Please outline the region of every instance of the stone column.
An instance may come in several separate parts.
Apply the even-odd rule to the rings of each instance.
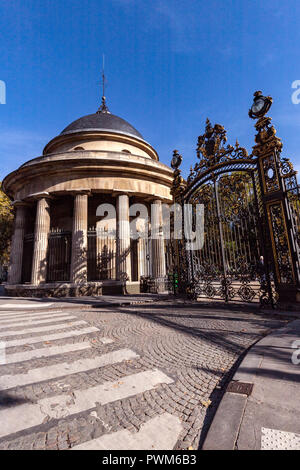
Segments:
[[[131,264],[130,241],[130,234],[129,211],[129,196],[126,194],[122,194],[117,196],[117,279],[125,281],[126,280],[131,280]]]
[[[48,235],[50,228],[50,211],[49,198],[41,196],[37,202],[34,239],[33,258],[32,267],[31,284],[35,285],[39,285],[41,283],[46,282],[47,272],[47,261],[48,239]]]
[[[155,279],[157,292],[160,292],[164,290],[164,282],[163,278],[167,275],[166,274],[165,251],[164,240],[162,229],[162,205],[160,200],[154,200],[151,205],[151,233],[152,255],[152,277]]]
[[[74,197],[73,225],[72,240],[71,274],[71,283],[87,283],[87,241],[88,219],[88,193],[85,191],[79,191]]]
[[[27,204],[21,201],[17,201],[13,204],[16,209],[14,224],[14,230],[12,240],[11,248],[10,263],[8,275],[8,284],[17,284],[21,283],[22,279],[22,269],[23,251],[25,230],[26,220]]]
[[[147,257],[148,253],[147,248],[149,241],[149,231],[148,220],[144,219],[140,219],[137,225],[137,230],[140,236],[138,240],[137,239],[138,244],[137,248],[138,266],[138,279],[145,276],[149,276],[148,268],[147,270],[148,262]]]

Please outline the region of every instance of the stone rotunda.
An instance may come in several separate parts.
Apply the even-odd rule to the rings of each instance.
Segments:
[[[97,112],[83,117],[73,122],[47,144],[42,155],[27,162],[4,178],[2,187],[5,193],[12,199],[15,210],[15,220],[11,251],[11,258],[8,281],[6,288],[8,295],[41,296],[96,295],[107,293],[138,293],[145,278],[151,279],[154,290],[162,290],[166,269],[164,242],[161,229],[162,203],[173,203],[170,191],[174,172],[167,166],[159,162],[158,154],[134,127],[124,120],[110,113],[103,95],[102,104]],[[132,213],[135,204],[145,204],[148,214]],[[130,235],[130,225],[136,222],[136,231],[141,235],[133,239]],[[156,229],[160,235],[155,239],[149,238],[149,233]]]

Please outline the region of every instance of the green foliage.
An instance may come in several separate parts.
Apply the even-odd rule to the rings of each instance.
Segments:
[[[0,188],[0,264],[8,264],[9,259],[11,236],[12,236],[13,220],[13,208],[9,199]]]

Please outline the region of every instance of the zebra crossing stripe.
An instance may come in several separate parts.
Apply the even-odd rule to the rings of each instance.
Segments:
[[[95,407],[97,402],[102,405],[147,391],[162,383],[171,383],[174,381],[158,369],[154,369],[127,376],[117,381],[109,382],[83,390],[74,391],[71,401],[69,395],[63,395],[47,398],[39,401],[40,408],[46,415],[57,419],[72,414],[78,413]]]
[[[55,310],[48,310],[40,312],[33,311],[28,312],[24,310],[20,312],[8,312],[10,311],[2,312],[0,310],[0,318],[6,318],[4,317],[12,318],[17,317],[17,318],[25,316],[33,315],[37,317],[41,315],[54,315],[57,313],[63,313],[63,310],[59,309]],[[64,313],[68,313],[65,310]]]
[[[54,317],[62,315],[70,315],[71,317],[71,314],[66,312],[61,311],[53,312],[54,313],[47,311],[49,312],[40,312],[20,313],[12,315],[2,315],[0,312],[0,321],[1,323],[5,321],[20,321],[28,319],[34,319]]]
[[[125,429],[120,431],[109,434],[106,434],[98,438],[80,444],[73,447],[72,450],[172,450],[176,443],[183,428],[179,418],[168,413],[164,413],[151,419],[141,426],[140,430],[136,433],[132,433]]]
[[[6,328],[10,328],[22,326],[33,326],[41,324],[45,324],[57,321],[70,320],[78,318],[74,316],[71,316],[61,315],[54,318],[53,317],[46,319],[41,320],[31,319],[26,321],[18,322],[10,322],[12,321],[6,322],[1,322],[0,320],[0,330],[2,330]],[[4,325],[2,324],[5,323]]]
[[[61,354],[83,350],[91,348],[91,344],[88,342],[82,342],[80,343],[73,343],[65,345],[49,347],[27,351],[20,352],[18,353],[6,354],[5,364],[12,364],[20,362],[24,362],[32,359],[53,356]],[[1,375],[0,377],[0,384],[1,382]]]
[[[106,404],[117,400],[126,398],[152,389],[156,386],[162,383],[173,383],[172,379],[159,370],[154,369],[127,376],[115,382],[106,382],[100,385],[83,390],[74,390],[71,395],[63,394],[39,400],[36,404],[23,404],[0,411],[0,437],[2,437],[40,424],[46,419],[57,419],[69,416],[76,413],[83,412],[95,407],[98,404]],[[127,357],[134,353],[131,350],[123,350],[122,355],[124,357],[127,351]],[[116,360],[114,362],[121,362]]]
[[[53,305],[53,303],[47,303],[41,302],[35,303],[31,302],[33,303],[28,303],[22,304],[18,303],[12,304],[14,303],[0,304],[0,310],[5,310],[14,311],[17,309],[29,309],[44,308],[49,307]]]
[[[28,345],[42,342],[51,341],[62,339],[70,338],[96,332],[99,332],[99,329],[95,327],[86,327],[88,328],[83,328],[76,330],[64,331],[64,332],[45,335],[41,335],[33,337],[21,338],[21,339],[5,341],[6,348],[17,346]]]
[[[136,353],[128,349],[114,351],[94,358],[87,358],[78,360],[71,363],[66,362],[29,370],[26,374],[6,375],[0,375],[0,390],[6,390],[11,388],[18,387],[53,379],[56,378],[101,367],[126,360],[133,359],[139,357]]]
[[[11,331],[3,332],[0,333],[0,338],[8,337],[11,336],[15,336],[33,333],[38,332],[46,332],[56,330],[82,325],[87,325],[86,321],[80,320],[82,321],[71,321],[57,325],[48,326],[42,327],[28,328],[24,328],[20,330]]]

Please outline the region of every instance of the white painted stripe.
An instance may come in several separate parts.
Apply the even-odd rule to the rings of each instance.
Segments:
[[[95,358],[91,358],[81,359],[72,363],[67,362],[39,368],[33,369],[24,374],[8,375],[0,375],[0,390],[6,390],[12,388],[49,380],[60,377],[101,367],[126,360],[133,359],[139,357],[136,353],[128,349],[121,349],[123,350],[114,351]]]
[[[113,340],[107,337],[103,337],[99,339],[101,340],[100,341],[105,345],[105,344],[109,344],[114,342]]]
[[[99,332],[99,329],[95,327],[90,327],[84,328],[78,330],[68,331],[52,334],[19,339],[15,340],[5,341],[6,348],[17,346],[27,345],[41,342],[52,341],[61,339],[70,338],[78,336],[95,332]]]
[[[0,311],[0,320],[22,319],[25,318],[37,318],[41,317],[41,318],[52,315],[55,316],[63,314],[67,315],[68,313],[61,310],[56,311],[52,312],[47,311],[43,312],[21,312],[15,313],[15,312],[8,314],[2,314]]]
[[[18,353],[6,354],[6,360],[5,364],[11,364],[19,362],[24,362],[36,358],[48,357],[75,351],[83,350],[91,348],[91,344],[88,342],[83,342],[79,343],[73,343],[65,345],[49,347],[27,351],[20,352]],[[0,380],[1,382],[1,375]]]
[[[102,405],[147,391],[161,383],[171,383],[174,381],[158,369],[154,369],[127,376],[118,381],[110,382],[83,390],[74,391],[72,394],[72,399],[67,395],[61,395],[44,399],[39,401],[40,408],[45,414],[53,418],[60,418],[87,410],[95,407],[97,402]]]
[[[26,429],[41,424],[47,418],[59,419],[77,413],[82,412],[95,407],[97,403],[103,404],[126,398],[144,392],[153,388],[160,383],[172,383],[173,380],[160,371],[156,370],[142,372],[125,377],[116,382],[105,382],[104,384],[84,390],[74,390],[72,396],[63,394],[40,400],[35,404],[24,404],[10,407],[0,411],[0,437]]]
[[[43,302],[36,304],[37,303],[27,304],[29,303],[23,304],[16,303],[0,304],[0,309],[3,310],[11,310],[20,309],[45,308],[49,307],[53,305],[53,303],[42,303]]]
[[[11,331],[3,332],[0,333],[0,338],[28,334],[37,332],[41,332],[45,331],[45,332],[63,329],[66,328],[82,325],[87,325],[86,321],[80,320],[82,321],[71,321],[59,324],[60,325],[49,325],[44,327],[28,328],[23,328],[20,330]]]
[[[4,342],[0,342],[0,365],[6,364],[6,351],[5,344]]]
[[[163,413],[163,414],[151,419],[142,425],[137,433],[132,433],[127,430],[124,430],[104,435],[100,437],[73,447],[72,450],[172,450],[176,444],[176,443],[183,428],[179,418],[168,413]]]
[[[48,319],[43,319],[39,320],[35,319],[29,319],[21,322],[17,321],[11,322],[13,321],[9,321],[1,322],[0,320],[0,330],[2,330],[6,328],[10,328],[22,326],[32,326],[40,324],[45,324],[53,322],[57,322],[59,321],[76,319],[78,317],[66,315],[61,314],[60,316],[47,318]]]

